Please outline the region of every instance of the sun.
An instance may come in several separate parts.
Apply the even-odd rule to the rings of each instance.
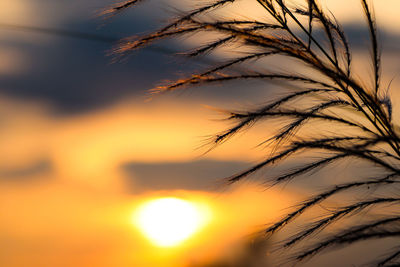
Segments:
[[[133,218],[135,224],[147,238],[148,238],[156,245],[162,247],[169,247],[178,245],[189,238],[201,228],[205,223],[207,217],[198,205],[182,199],[171,197],[166,198],[160,198],[147,202],[138,209]]]

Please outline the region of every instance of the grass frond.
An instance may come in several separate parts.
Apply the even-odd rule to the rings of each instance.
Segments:
[[[266,234],[270,234],[275,232],[280,229],[284,226],[309,209],[320,203],[330,197],[336,194],[359,187],[379,186],[381,185],[398,183],[398,181],[390,178],[395,177],[399,175],[397,174],[391,173],[393,174],[386,175],[380,178],[376,179],[371,179],[364,181],[354,182],[336,185],[329,189],[323,192],[313,196],[299,205],[295,210],[287,215],[283,218],[266,229],[265,232]]]
[[[399,258],[400,256],[400,250],[398,250],[396,251],[385,258],[378,262],[377,266],[379,267],[388,266],[395,266],[400,264],[400,261],[396,263],[392,262],[395,260]],[[393,265],[387,265],[390,264],[393,263]]]
[[[400,219],[399,215],[394,217],[386,218],[385,219],[372,222],[359,226],[351,228],[331,237],[330,237],[305,251],[296,257],[297,260],[303,260],[316,254],[322,250],[332,246],[338,246],[342,245],[346,243],[351,243],[363,239],[373,238],[380,237],[384,237],[383,235],[390,233],[390,231],[384,231],[385,229],[378,230],[375,228],[380,228],[389,226],[394,223],[398,226],[400,226]]]
[[[355,214],[353,213],[359,212],[366,208],[370,206],[381,204],[388,204],[400,202],[400,198],[376,198],[369,200],[365,201],[361,201],[351,205],[340,208],[335,210],[329,215],[325,218],[310,225],[307,229],[296,234],[287,241],[283,246],[284,248],[290,247],[296,244],[300,241],[306,238],[317,231],[321,230],[325,227],[348,215]],[[348,239],[349,242],[352,239]]]
[[[305,0],[303,5],[295,4],[282,0],[253,0],[265,14],[264,18],[254,19],[252,14],[243,9],[246,19],[238,18],[232,19],[218,12],[235,4],[236,0],[209,0],[206,4],[180,14],[158,30],[146,35],[126,38],[114,49],[116,55],[125,55],[152,43],[194,34],[204,35],[212,32],[214,37],[182,54],[192,58],[208,55],[213,56],[216,51],[236,51],[230,59],[205,69],[187,74],[186,78],[166,82],[150,91],[154,93],[171,92],[193,86],[204,86],[222,83],[256,80],[288,85],[294,90],[279,96],[273,96],[261,105],[243,110],[224,111],[226,121],[232,123],[228,128],[210,138],[211,149],[225,142],[238,133],[244,131],[265,120],[280,120],[279,129],[265,137],[261,144],[268,144],[265,158],[249,168],[225,179],[229,184],[250,178],[254,173],[276,166],[285,167],[288,161],[314,154],[314,158],[294,168],[287,168],[279,174],[267,173],[266,182],[273,186],[297,180],[312,173],[316,175],[326,168],[339,162],[362,163],[366,170],[376,173],[372,179],[353,172],[353,179],[330,184],[324,191],[311,193],[309,198],[295,206],[291,212],[265,229],[267,237],[285,229],[288,224],[302,224],[298,217],[303,214],[309,214],[313,208],[330,198],[339,198],[344,194],[350,195],[350,200],[344,200],[319,220],[305,223],[304,228],[281,244],[280,249],[297,247],[296,253],[285,250],[292,264],[318,255],[321,251],[367,240],[371,242],[388,237],[399,238],[400,232],[398,214],[385,214],[379,220],[356,223],[350,220],[350,226],[329,235],[325,227],[336,226],[361,211],[373,215],[381,206],[390,205],[398,212],[400,205],[399,195],[387,189],[399,185],[400,167],[400,146],[399,127],[394,125],[392,116],[393,102],[381,85],[381,52],[378,38],[376,21],[372,7],[367,0],[360,0],[367,23],[371,44],[373,87],[367,87],[358,78],[361,74],[352,62],[352,50],[342,26],[333,14],[324,9],[317,0]],[[377,255],[376,266],[399,266],[400,252],[397,248],[383,257]],[[109,8],[103,15],[111,16],[144,1],[135,0],[123,2]],[[294,64],[292,68],[284,66],[285,72],[273,67],[262,68],[268,60],[285,59]],[[371,187],[386,191],[382,196],[376,196],[369,193]],[[325,238],[313,240],[313,236],[324,234]],[[356,192],[362,193],[360,198],[351,195]]]

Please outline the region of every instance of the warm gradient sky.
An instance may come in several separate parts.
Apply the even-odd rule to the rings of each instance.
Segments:
[[[204,143],[204,137],[222,130],[224,126],[216,112],[204,105],[219,107],[243,107],[266,97],[265,84],[256,84],[244,93],[239,86],[227,88],[190,89],[188,93],[159,96],[148,103],[146,91],[164,79],[179,77],[183,65],[186,70],[203,68],[215,58],[204,61],[185,61],[168,56],[160,49],[146,49],[133,55],[123,62],[111,64],[111,57],[106,56],[112,45],[112,40],[153,29],[169,16],[170,6],[185,8],[190,1],[153,1],[106,21],[96,17],[96,12],[114,2],[110,0],[2,0],[0,6],[0,152],[3,156],[0,162],[0,266],[8,267],[21,266],[37,267],[52,266],[179,266],[222,258],[229,258],[242,244],[250,232],[280,215],[305,190],[292,188],[265,191],[250,183],[230,188],[221,188],[218,180],[246,167],[265,153],[257,144],[264,140],[270,128],[258,127],[205,155],[201,149],[195,150]],[[145,200],[165,196],[176,196],[209,206],[213,215],[208,225],[186,243],[173,249],[159,249],[150,244],[137,230],[131,220],[135,207]],[[385,87],[394,76],[392,88],[398,88],[400,68],[399,54],[400,48],[400,0],[375,0],[375,5],[378,22],[382,31],[384,69],[383,83]],[[364,61],[367,54],[361,36],[367,32],[360,26],[363,21],[358,0],[323,1],[345,26],[353,43],[360,69],[368,71],[369,65]],[[242,0],[240,6],[226,11],[228,15],[239,16],[244,9],[256,17],[261,15],[255,5]],[[69,35],[73,32],[94,34],[103,38],[87,39]],[[50,28],[47,32],[19,26]],[[167,49],[175,49],[174,43]]]

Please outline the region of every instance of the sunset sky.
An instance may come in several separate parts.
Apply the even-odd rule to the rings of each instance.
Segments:
[[[228,187],[220,180],[246,168],[268,153],[259,144],[266,139],[272,130],[269,125],[261,124],[206,154],[204,146],[207,137],[224,129],[227,125],[215,108],[240,108],[263,102],[269,96],[264,83],[251,83],[249,88],[216,86],[205,88],[196,87],[184,92],[158,96],[149,101],[148,91],[164,80],[182,77],[186,71],[202,69],[228,55],[222,53],[199,61],[172,57],[174,53],[199,41],[191,39],[168,42],[164,51],[158,46],[141,50],[120,62],[112,63],[113,40],[154,30],[171,17],[175,8],[187,10],[194,1],[167,0],[151,1],[106,20],[96,15],[114,1],[108,0],[2,0],[0,6],[0,152],[3,156],[0,162],[0,267],[95,266],[191,267],[218,261],[231,261],[243,255],[250,235],[281,215],[307,192],[307,186],[297,185],[265,190],[260,179]],[[165,197],[178,197],[207,209],[207,220],[187,239],[172,247],[160,247],[150,241],[135,224],[137,209],[147,201]],[[387,86],[393,77],[390,94],[394,97],[395,115],[399,97],[400,49],[400,0],[374,0],[376,14],[383,44],[383,85]],[[360,75],[370,72],[369,53],[363,36],[368,36],[358,0],[329,0],[321,2],[333,12],[348,32],[355,53],[356,65],[361,68]],[[255,17],[263,16],[254,1],[241,0],[236,8],[224,11],[226,16],[242,16],[243,10]],[[329,254],[323,266],[329,266]]]

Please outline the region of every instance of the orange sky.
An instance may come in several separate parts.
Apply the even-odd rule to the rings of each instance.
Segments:
[[[271,133],[272,127],[267,123],[238,136],[207,154],[203,155],[204,149],[196,150],[204,141],[204,137],[222,131],[227,125],[215,111],[204,107],[208,102],[195,96],[160,96],[147,103],[144,98],[128,97],[102,108],[62,116],[55,113],[51,104],[44,101],[13,97],[0,93],[0,152],[3,156],[0,164],[0,266],[14,267],[87,266],[113,266],[174,267],[228,256],[233,248],[239,250],[249,233],[288,210],[282,210],[303,194],[279,189],[266,190],[249,182],[239,186],[218,191],[182,190],[142,191],[131,193],[135,186],[135,173],[131,176],[132,184],[127,184],[127,173],[120,167],[128,163],[185,163],[202,159],[208,159],[217,163],[223,161],[249,163],[255,162],[267,152],[256,146]],[[177,196],[208,204],[215,215],[209,225],[186,243],[177,248],[161,250],[151,245],[134,227],[130,220],[135,207],[145,199],[166,196]],[[63,25],[66,15],[60,12],[60,18],[50,12],[47,18],[34,0],[0,1],[0,22],[54,26]],[[28,53],[0,42],[0,76],[14,75],[36,67],[30,65]],[[379,24],[388,30],[398,34],[400,1],[396,0],[374,1]],[[330,0],[325,3],[343,22],[354,22],[353,10],[359,10],[359,1],[341,0]],[[382,79],[387,84],[399,72],[398,55],[393,52],[383,56],[388,71]],[[27,45],[40,46],[50,42],[46,35],[36,39],[26,41]],[[233,103],[210,99],[212,106],[237,106],[239,99]],[[356,57],[360,59],[357,64],[368,69],[365,62],[366,54],[361,52]],[[89,1],[91,9],[99,8],[97,1]],[[241,10],[239,6],[229,12],[236,15]],[[398,88],[400,81],[396,78],[391,87]],[[14,37],[19,35],[9,32],[1,36],[6,40],[7,34]],[[49,1],[49,10],[57,3]],[[248,11],[252,9],[243,1]],[[182,4],[180,0],[169,1]],[[259,12],[254,9],[255,17]]]

